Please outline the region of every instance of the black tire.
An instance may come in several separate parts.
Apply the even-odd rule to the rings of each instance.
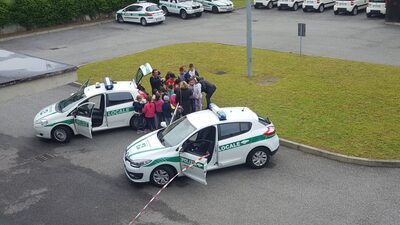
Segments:
[[[140,21],[142,26],[147,26],[147,22],[145,18],[141,18],[141,20]]]
[[[117,18],[117,22],[120,23],[124,23],[123,17],[120,15],[118,15]]]
[[[138,117],[137,115],[133,115],[130,120],[130,126],[133,130],[137,130],[138,126],[137,128],[137,122],[136,121]]]
[[[187,19],[188,17],[188,15],[186,11],[185,10],[181,10],[180,13],[180,17],[183,19]]]
[[[293,11],[297,11],[298,9],[298,4],[296,3],[295,2],[292,8]]]
[[[340,13],[338,11],[334,11],[334,15],[338,15]]]
[[[277,10],[282,10],[282,7],[280,6],[276,7],[279,9]]]
[[[72,131],[70,127],[64,125],[60,125],[53,128],[51,132],[51,136],[52,140],[58,143],[68,143],[70,140],[72,135]]]
[[[138,128],[144,129],[146,122],[145,118],[142,116],[135,114],[137,115],[132,116],[131,120],[130,121],[130,127],[135,130],[140,129]]]
[[[320,13],[324,12],[325,8],[323,4],[321,4],[318,9],[319,14]]]
[[[270,157],[271,159],[270,152],[265,148],[261,147],[257,147],[250,151],[249,153],[246,160],[246,164],[251,168],[255,169],[259,169],[264,167],[269,163]]]
[[[196,13],[196,15],[197,17],[201,17],[203,15],[201,14],[203,13],[200,12]]]
[[[255,9],[260,9],[261,8],[259,4],[260,3],[256,3],[254,6]]]
[[[170,166],[163,165],[157,167],[151,172],[150,177],[150,182],[154,185],[158,187],[163,187],[174,175],[175,177],[176,171]]]
[[[212,7],[212,12],[215,13],[219,13],[219,11],[217,7],[215,6]]]
[[[370,13],[366,13],[366,17],[369,18],[371,18],[372,15]]]
[[[273,7],[273,3],[270,1],[267,5],[268,10],[269,9],[272,9]]]
[[[164,6],[160,8],[163,10],[165,16],[169,15],[168,9]]]
[[[354,16],[358,14],[358,8],[356,5],[351,12],[351,16],[352,15]]]
[[[307,12],[309,11],[305,8],[301,9],[304,11],[302,12]]]

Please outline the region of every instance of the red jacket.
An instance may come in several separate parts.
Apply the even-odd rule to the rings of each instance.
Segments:
[[[146,118],[154,118],[155,116],[155,104],[153,102],[150,102],[146,103],[143,109],[143,113],[144,113]]]

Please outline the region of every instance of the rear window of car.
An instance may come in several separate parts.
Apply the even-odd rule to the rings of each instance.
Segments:
[[[221,140],[236,136],[248,132],[251,128],[251,123],[249,122],[237,122],[235,123],[230,123],[222,124],[218,125],[218,130],[219,130],[218,134],[219,136],[219,140]]]
[[[269,125],[270,123],[271,125],[271,122],[268,117],[264,118],[259,116],[259,117],[258,121],[265,126]]]
[[[126,92],[119,92],[117,93],[113,93],[107,94],[107,107],[112,106],[128,102],[133,102],[133,98],[131,94],[132,93]]]
[[[156,5],[152,6],[148,6],[146,9],[146,11],[151,12],[158,11],[161,9],[157,6]]]

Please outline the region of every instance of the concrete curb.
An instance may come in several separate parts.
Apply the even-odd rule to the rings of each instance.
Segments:
[[[350,156],[345,155],[331,152],[313,147],[305,145],[284,139],[280,138],[280,145],[287,147],[307,153],[318,156],[322,157],[341,162],[359,165],[373,167],[381,167],[400,168],[400,160],[379,160],[363,158]]]
[[[13,36],[2,38],[0,38],[0,42],[2,42],[16,39],[29,37],[34,36],[51,33],[69,30],[86,27],[98,25],[108,23],[114,21],[114,19],[108,19],[97,22],[75,25],[73,25],[60,28],[52,29],[44,31],[41,31],[24,34]]]

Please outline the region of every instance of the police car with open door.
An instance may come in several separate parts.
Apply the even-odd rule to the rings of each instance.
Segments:
[[[181,117],[173,122],[167,127],[147,134],[130,144],[124,152],[123,161],[126,175],[132,182],[150,182],[157,186],[164,186],[175,174],[185,175],[206,185],[206,172],[245,163],[252,168],[261,168],[266,166],[271,158],[277,151],[279,147],[279,140],[273,123],[267,118],[260,117],[247,107],[236,107],[218,108],[215,104],[210,104],[211,110],[198,111]],[[193,163],[193,167],[181,173],[182,169]],[[198,159],[207,155],[204,159]]]
[[[72,136],[80,134],[92,139],[92,131],[98,131],[121,127],[130,126],[133,122],[135,115],[133,108],[133,101],[139,93],[140,82],[142,78],[153,71],[149,63],[140,66],[133,81],[121,81],[115,82],[106,76],[103,83],[98,83],[88,86],[89,81],[87,81],[81,86],[79,90],[67,98],[44,108],[34,117],[34,127],[38,137],[52,139],[57,142],[64,143],[69,141]]]

